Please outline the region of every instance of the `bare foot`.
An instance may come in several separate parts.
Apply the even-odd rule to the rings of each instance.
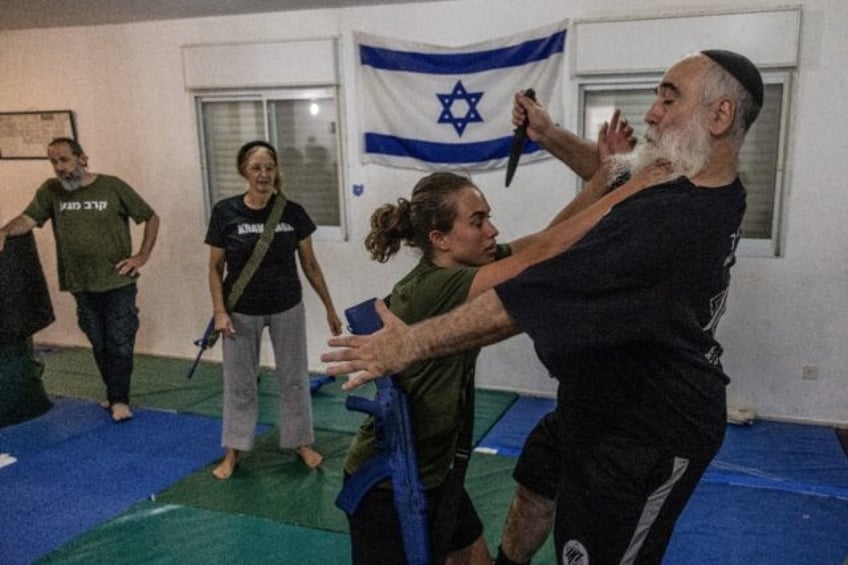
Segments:
[[[224,457],[217,467],[211,473],[218,479],[225,480],[230,478],[238,464],[238,458],[236,450],[227,449]]]
[[[320,466],[323,460],[323,456],[319,453],[312,449],[312,447],[307,445],[296,447],[295,451],[310,469],[314,469]]]
[[[114,422],[120,422],[128,420],[132,418],[133,414],[128,405],[123,403],[114,403],[111,407],[112,418]]]

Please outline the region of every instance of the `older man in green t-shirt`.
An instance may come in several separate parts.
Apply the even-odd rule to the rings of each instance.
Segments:
[[[89,339],[97,365],[106,386],[107,396],[104,407],[110,407],[112,419],[117,422],[131,418],[129,395],[135,337],[139,324],[136,303],[137,290],[135,280],[141,267],[148,261],[158,233],[159,219],[152,208],[127,184],[117,177],[89,172],[86,168],[88,158],[77,141],[70,138],[56,138],[48,146],[47,152],[56,176],[44,182],[25,211],[0,229],[0,252],[3,248],[6,237],[24,234],[52,219],[56,244],[60,290],[71,292],[76,299],[79,326]],[[144,223],[143,238],[139,252],[133,255],[128,221],[130,217],[136,223]]]

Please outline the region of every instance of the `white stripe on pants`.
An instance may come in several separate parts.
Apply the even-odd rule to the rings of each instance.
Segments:
[[[224,389],[222,447],[245,451],[252,450],[258,416],[258,383],[260,348],[264,328],[268,327],[274,353],[279,399],[279,409],[280,447],[287,449],[314,443],[305,330],[305,310],[302,302],[290,309],[273,315],[255,316],[234,313],[230,315],[236,334],[235,338],[222,337]]]

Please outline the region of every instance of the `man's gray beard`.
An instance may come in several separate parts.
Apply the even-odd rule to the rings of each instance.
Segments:
[[[81,169],[76,169],[72,174],[67,177],[57,177],[60,182],[65,190],[70,192],[76,190],[80,188],[84,172],[85,171]]]
[[[608,157],[608,175],[607,180],[611,184],[625,174],[634,175],[658,161],[664,161],[670,164],[668,175],[662,182],[683,176],[691,179],[704,169],[710,154],[710,132],[704,123],[697,118],[689,121],[687,125],[674,131],[668,131],[660,135],[648,131],[643,139],[632,152],[625,154],[615,154]]]
[[[59,180],[65,190],[70,192],[76,190],[80,187],[80,179],[75,177],[71,178],[61,178],[60,176]]]

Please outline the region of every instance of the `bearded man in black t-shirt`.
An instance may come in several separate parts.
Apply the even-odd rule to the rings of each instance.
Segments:
[[[645,141],[630,155],[612,157],[600,168],[611,180],[663,160],[671,172],[667,180],[625,199],[569,250],[526,269],[521,274],[447,314],[407,328],[380,307],[385,330],[369,336],[334,338],[329,345],[351,348],[323,355],[324,361],[340,361],[329,374],[354,373],[344,388],[350,389],[381,374],[393,374],[415,361],[492,343],[524,331],[531,337],[540,360],[559,383],[557,408],[538,423],[525,444],[514,474],[519,485],[509,512],[496,563],[526,563],[546,539],[555,515],[554,536],[559,564],[660,563],[677,519],[722,441],[726,419],[725,387],[729,381],[720,364],[721,347],[715,338],[715,328],[725,308],[729,278],[745,206],[745,192],[737,173],[737,159],[745,134],[763,105],[763,84],[759,71],[746,57],[728,51],[710,50],[687,56],[669,69],[656,88],[657,98],[644,117],[648,125]],[[556,126],[538,104],[519,94],[512,115],[516,125],[527,119],[529,136],[562,160],[567,132]]]

